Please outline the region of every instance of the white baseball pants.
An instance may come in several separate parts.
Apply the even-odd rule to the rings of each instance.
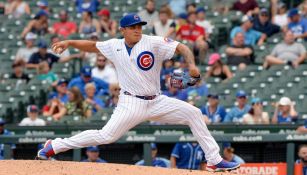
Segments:
[[[72,149],[105,144],[108,144],[116,141],[129,130],[142,122],[149,120],[156,121],[162,123],[171,124],[188,125],[200,145],[205,153],[206,159],[208,161],[208,165],[214,165],[220,162],[222,159],[219,153],[219,146],[211,135],[203,119],[201,111],[197,108],[183,101],[165,96],[166,95],[160,95],[153,100],[145,100],[127,95],[120,95],[118,105],[115,109],[110,119],[104,127],[100,130],[87,130],[69,138],[63,138],[65,139],[57,138],[52,141],[52,146],[56,154],[62,152]]]

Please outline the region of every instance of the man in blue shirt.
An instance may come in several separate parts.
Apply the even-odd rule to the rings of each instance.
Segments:
[[[289,11],[288,16],[290,19],[290,21],[288,25],[288,29],[292,31],[292,32],[295,36],[295,38],[301,38],[307,40],[307,19],[301,17],[299,13],[298,9],[294,8]]]
[[[276,33],[278,33],[280,31],[280,27],[276,25],[271,23],[270,19],[269,12],[266,8],[262,8],[260,11],[260,12],[256,18],[254,19],[253,23],[253,29],[255,30],[263,33],[266,34],[266,37],[269,37]]]
[[[232,41],[236,34],[239,32],[243,33],[245,37],[245,44],[247,45],[251,45],[253,46],[257,44],[258,45],[262,45],[266,38],[266,35],[253,29],[252,30],[253,24],[253,18],[248,16],[243,16],[242,21],[242,22],[241,26],[238,26],[232,29],[230,34],[231,40]]]
[[[162,94],[168,96],[168,97],[172,97],[183,101],[187,101],[188,97],[187,90],[185,89],[177,89],[169,86],[168,89],[168,90],[163,91]]]
[[[223,106],[219,105],[219,98],[218,94],[210,93],[209,93],[207,97],[208,97],[208,105],[202,107],[201,110],[204,115],[205,115],[206,119],[205,118],[206,123],[219,123],[223,121],[226,114],[226,112]]]
[[[99,93],[103,94],[106,93],[108,93],[109,85],[108,83],[98,78],[92,77],[91,68],[90,66],[84,66],[81,71],[81,75],[71,80],[68,85],[68,88],[71,88],[75,86],[78,87],[84,97],[86,96],[85,89],[85,85],[88,83],[94,83],[96,87],[96,95]],[[102,91],[105,93],[102,93],[100,91]]]
[[[14,135],[11,132],[5,129],[4,128],[5,122],[4,120],[0,118],[0,135]],[[0,160],[3,160],[4,158],[4,144],[1,144],[0,142]],[[16,145],[14,144],[10,144],[11,146],[11,155],[13,158],[13,150],[16,149]]]
[[[196,170],[204,170],[205,168],[204,164],[206,163],[205,155],[198,143],[177,143],[173,149],[173,150],[171,154],[171,168],[187,169]]]
[[[300,159],[297,160],[296,163],[302,163],[303,167],[302,172],[303,170],[303,175],[307,175],[307,146],[306,144],[304,145],[300,145],[299,148],[298,155]]]
[[[236,94],[236,95],[238,106],[234,106],[227,114],[225,117],[224,122],[232,122],[241,123],[243,119],[243,115],[249,112],[251,106],[247,104],[247,95],[244,90],[239,90]]]
[[[151,148],[152,152],[151,150],[152,160],[152,166],[157,167],[170,167],[170,161],[166,159],[161,157],[157,157],[157,151],[158,153],[157,145],[155,143],[151,143]],[[138,161],[135,165],[137,165],[144,166],[145,164],[144,160],[142,160]]]
[[[81,161],[84,162],[90,162],[103,163],[107,163],[107,162],[99,157],[99,148],[96,146],[89,146],[91,147],[87,147],[86,152],[86,154],[88,158]]]
[[[50,98],[56,98],[58,99],[64,104],[68,102],[67,89],[68,81],[64,79],[60,79],[58,82],[57,86],[56,87],[56,92],[51,92],[49,95]]]

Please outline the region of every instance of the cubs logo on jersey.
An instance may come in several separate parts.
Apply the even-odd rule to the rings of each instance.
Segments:
[[[137,64],[139,68],[145,71],[147,71],[151,69],[153,67],[154,63],[154,57],[153,53],[152,53],[148,51],[143,51],[145,52],[140,53],[138,57],[137,58]]]

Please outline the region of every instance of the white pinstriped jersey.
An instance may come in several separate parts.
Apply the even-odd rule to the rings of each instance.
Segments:
[[[127,91],[135,95],[154,95],[160,93],[160,73],[163,60],[171,59],[175,52],[177,46],[179,42],[166,38],[155,36],[142,35],[141,40],[132,48],[130,56],[127,51],[124,41],[124,39],[112,39],[96,43],[96,46],[98,49],[105,57],[113,62],[115,66],[117,72],[119,84],[122,90],[123,91]]]

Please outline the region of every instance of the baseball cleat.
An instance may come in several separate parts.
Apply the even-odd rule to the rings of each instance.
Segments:
[[[225,160],[222,160],[221,162],[215,165],[211,166],[207,166],[206,169],[207,171],[212,172],[216,172],[231,171],[236,169],[240,167],[240,164],[238,163],[233,162],[229,162]]]
[[[52,147],[51,140],[47,140],[43,148],[38,151],[37,156],[35,159],[40,160],[49,160],[49,158],[53,156],[54,155],[55,155],[54,151]]]

